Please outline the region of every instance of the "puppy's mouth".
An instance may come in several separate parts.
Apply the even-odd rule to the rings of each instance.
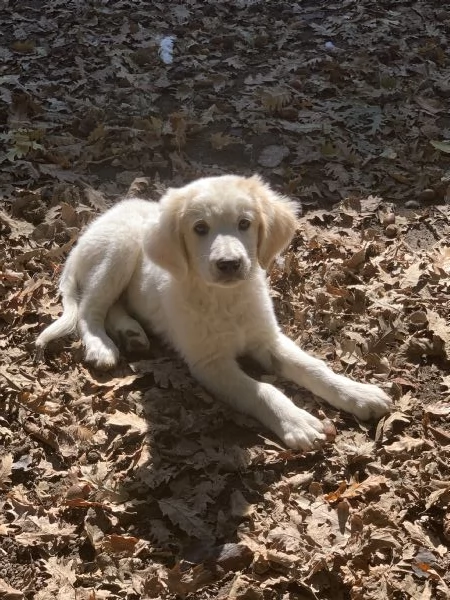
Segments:
[[[225,287],[232,287],[238,285],[244,281],[248,278],[245,273],[239,273],[241,274],[229,275],[216,274],[213,281],[214,285]]]
[[[249,278],[251,269],[250,267],[244,264],[240,264],[239,268],[233,269],[222,269],[214,268],[212,274],[212,281],[214,285],[226,287],[230,287],[238,285]]]

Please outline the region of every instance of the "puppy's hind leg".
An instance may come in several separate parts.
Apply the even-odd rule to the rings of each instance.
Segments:
[[[121,301],[119,299],[108,311],[105,324],[107,332],[116,343],[122,347],[126,353],[144,352],[149,349],[150,345],[147,335],[139,323],[127,313]]]
[[[86,360],[101,369],[109,369],[117,364],[119,357],[119,351],[116,345],[106,332],[105,325],[107,313],[128,284],[131,274],[126,272],[126,268],[130,266],[130,262],[117,262],[115,266],[111,263],[103,263],[90,277],[88,284],[83,290],[82,296],[79,307],[79,318],[78,323],[81,337],[85,348]]]
[[[85,357],[87,362],[91,363],[99,369],[108,369],[113,367],[117,364],[119,357],[119,350],[112,340],[107,334],[104,327],[105,319],[110,304],[101,298],[84,297],[80,305],[79,318],[79,328],[85,349]]]

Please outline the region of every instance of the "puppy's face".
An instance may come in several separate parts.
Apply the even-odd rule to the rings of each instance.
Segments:
[[[205,282],[224,286],[235,285],[251,276],[258,264],[257,254],[258,232],[260,221],[258,208],[253,198],[239,185],[224,186],[210,185],[194,194],[186,204],[181,223],[190,267],[200,275]]]
[[[295,205],[274,192],[257,177],[247,178],[235,176],[224,176],[200,179],[182,188],[168,191],[161,201],[161,218],[157,227],[147,233],[146,251],[151,259],[180,279],[192,271],[209,284],[221,286],[232,286],[251,278],[258,266],[267,267],[275,256],[289,243],[296,225]]]

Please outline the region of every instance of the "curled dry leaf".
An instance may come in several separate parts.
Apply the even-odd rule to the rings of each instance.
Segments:
[[[395,429],[399,427],[403,427],[410,423],[410,418],[406,417],[408,416],[402,412],[398,411],[394,411],[394,412],[387,416],[384,420],[382,424],[382,430],[385,438],[389,438],[393,433]]]
[[[335,439],[337,434],[335,426],[333,422],[329,419],[323,419],[322,423],[326,437],[327,442],[333,443]]]
[[[312,482],[314,477],[313,473],[299,473],[284,479],[284,482],[294,489],[301,488],[307,488]]]
[[[412,523],[408,521],[404,521],[402,525],[408,532],[414,540],[423,546],[432,550],[442,556],[447,553],[447,549],[440,541],[439,537],[433,531],[428,531],[418,522]]]

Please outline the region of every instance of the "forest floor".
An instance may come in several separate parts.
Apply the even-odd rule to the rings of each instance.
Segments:
[[[0,599],[72,600],[160,598],[266,600],[444,600],[450,597],[450,141],[450,10],[441,2],[425,1],[208,1],[54,0],[50,2],[1,0],[0,114],[5,125],[2,134],[0,224]],[[334,443],[313,454],[289,451],[256,423],[227,409],[204,392],[173,353],[154,339],[150,355],[125,358],[111,374],[99,373],[83,364],[80,341],[66,339],[52,345],[42,363],[35,360],[34,339],[61,311],[56,285],[65,257],[84,226],[129,190],[155,200],[167,186],[178,186],[202,175],[259,172],[272,186],[304,204],[299,230],[284,259],[270,273],[277,314],[285,332],[338,371],[385,387],[394,399],[394,412],[377,423],[363,424],[282,380],[275,381],[296,403],[334,420],[338,434]],[[173,63],[160,54],[161,38],[173,35]]]

